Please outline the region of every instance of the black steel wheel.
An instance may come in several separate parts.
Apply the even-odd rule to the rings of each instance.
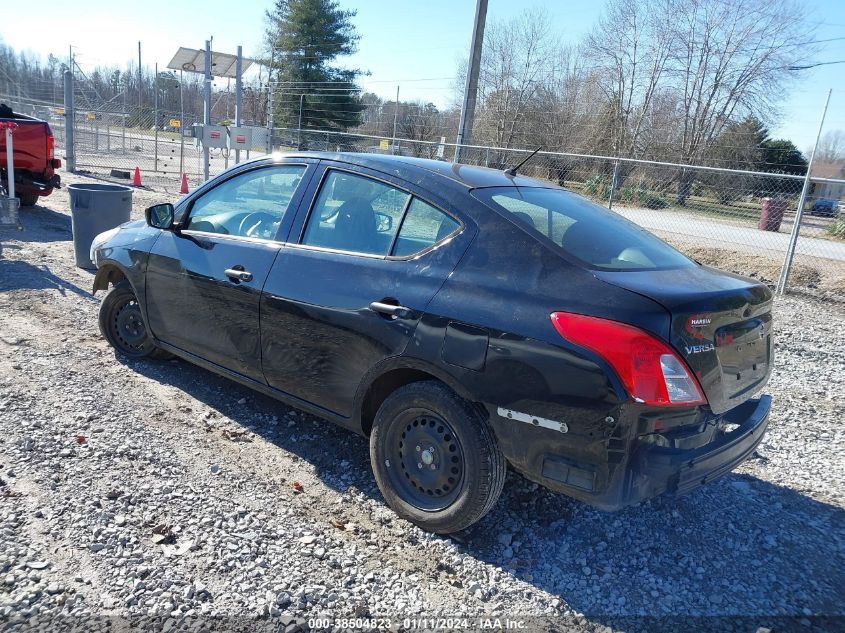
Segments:
[[[146,357],[155,358],[167,358],[171,355],[157,348],[148,334],[139,303],[129,283],[124,281],[116,285],[105,297],[101,305],[99,316],[99,324],[101,333],[112,346],[123,355],[136,358]]]
[[[501,492],[505,475],[505,461],[487,421],[471,404],[458,397],[445,384],[435,381],[422,381],[403,386],[385,399],[376,415],[370,439],[371,460],[377,482],[388,504],[401,516],[427,530],[444,534],[461,530],[478,521],[493,507]]]
[[[463,482],[464,459],[460,442],[452,428],[441,416],[427,409],[407,409],[390,427],[387,440],[389,459],[396,465],[388,470],[392,486],[396,489],[401,489],[403,498],[420,510],[431,511],[441,510],[449,506],[457,497]]]

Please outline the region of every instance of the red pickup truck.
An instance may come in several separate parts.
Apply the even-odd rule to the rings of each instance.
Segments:
[[[60,178],[54,171],[61,166],[61,160],[54,157],[54,137],[47,122],[27,116],[15,113],[4,104],[0,104],[0,121],[14,121],[18,126],[13,132],[13,159],[16,196],[20,198],[21,206],[31,206],[36,204],[39,196],[47,196],[56,188],[60,188]],[[5,131],[0,136],[0,177],[3,183],[7,182],[7,164]]]

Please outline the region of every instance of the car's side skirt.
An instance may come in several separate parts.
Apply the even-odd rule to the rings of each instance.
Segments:
[[[355,432],[363,435],[360,425],[356,425],[354,420],[340,416],[334,413],[291,395],[216,364],[191,353],[169,344],[160,341],[156,341],[157,346],[191,363],[243,385],[279,401],[285,404],[334,423],[344,428]]]

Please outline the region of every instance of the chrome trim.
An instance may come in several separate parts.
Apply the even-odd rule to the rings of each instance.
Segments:
[[[218,238],[233,241],[237,241],[277,247],[285,246],[286,243],[278,241],[274,239],[267,239],[247,236],[243,236],[210,232],[186,229],[179,232],[188,235],[206,238]]]

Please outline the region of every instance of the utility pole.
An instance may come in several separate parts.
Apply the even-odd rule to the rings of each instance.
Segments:
[[[462,105],[455,152],[453,162],[460,162],[461,144],[468,144],[471,140],[471,133],[473,125],[477,95],[478,83],[487,10],[489,0],[477,0],[475,19],[473,30],[470,56],[466,79],[464,97]]]
[[[397,126],[399,106],[399,92],[401,86],[397,85],[395,107],[394,112],[393,129],[391,149],[391,153],[395,154],[397,131]]]
[[[807,169],[801,193],[799,198],[786,256],[777,287],[777,294],[781,295],[784,294],[792,265],[803,215],[803,211],[810,185],[811,173],[821,134],[823,129],[831,95],[833,89],[830,89],[828,93],[818,130],[816,141],[813,147]]]

